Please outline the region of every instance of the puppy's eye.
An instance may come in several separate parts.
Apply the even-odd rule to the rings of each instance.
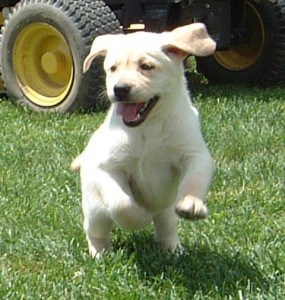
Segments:
[[[141,69],[145,71],[151,70],[155,68],[154,66],[146,63],[142,63],[140,66]]]
[[[117,68],[114,64],[110,69],[111,72],[115,72]]]

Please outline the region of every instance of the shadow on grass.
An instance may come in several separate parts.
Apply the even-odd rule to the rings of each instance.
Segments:
[[[276,85],[270,86],[265,86],[250,84],[212,84],[214,83],[209,84],[204,81],[200,74],[192,74],[188,81],[188,87],[195,99],[197,95],[202,95],[203,100],[207,99],[211,101],[216,99],[227,101],[242,100],[246,101],[255,99],[254,100],[262,102],[275,101],[282,101],[284,97],[284,91],[285,85],[284,83]]]
[[[255,262],[246,257],[241,253],[227,253],[221,249],[219,252],[212,250],[206,246],[196,245],[191,248],[184,245],[185,250],[183,254],[179,256],[162,251],[154,242],[151,237],[135,235],[131,245],[124,245],[129,255],[133,255],[138,266],[140,273],[141,280],[151,285],[156,283],[158,278],[166,279],[176,286],[182,286],[191,297],[197,293],[207,294],[214,291],[222,296],[237,295],[238,290],[248,293],[253,294],[257,291],[264,293],[269,290],[269,284],[265,276]]]

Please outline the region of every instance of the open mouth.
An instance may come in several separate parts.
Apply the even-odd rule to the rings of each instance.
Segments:
[[[122,117],[124,124],[130,127],[135,127],[139,125],[144,122],[150,112],[154,106],[155,106],[159,99],[159,96],[155,96],[152,98],[147,102],[140,103],[120,102],[119,101],[117,108],[117,115]]]

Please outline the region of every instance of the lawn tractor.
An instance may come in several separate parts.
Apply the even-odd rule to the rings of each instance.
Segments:
[[[211,36],[217,43],[217,50],[213,56],[196,59],[197,69],[204,74],[210,83],[239,83],[269,85],[284,82],[285,74],[285,1],[281,0],[160,0],[156,1],[144,0],[139,1],[133,0],[74,0],[8,0],[0,2],[1,33],[0,38],[0,69],[3,82],[2,90],[15,102],[39,111],[71,112],[92,107],[102,108],[107,104],[104,95],[104,74],[102,68],[102,59],[96,59],[89,72],[83,74],[83,62],[90,49],[92,42],[96,36],[109,33],[126,33],[139,30],[159,32],[194,22],[201,22],[205,23]]]

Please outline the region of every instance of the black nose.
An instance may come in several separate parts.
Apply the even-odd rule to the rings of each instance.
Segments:
[[[120,101],[128,100],[129,95],[130,93],[131,87],[132,86],[126,83],[119,83],[114,86],[114,94],[117,100]]]

